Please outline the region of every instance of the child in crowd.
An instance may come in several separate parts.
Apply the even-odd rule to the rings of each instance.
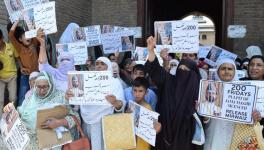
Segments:
[[[139,77],[143,77],[146,78],[146,73],[144,65],[140,64],[138,64],[134,66],[132,70],[131,76],[132,82],[137,78]],[[147,92],[145,96],[145,101],[151,105],[152,110],[156,110],[157,98],[156,94],[150,89],[147,89]],[[129,100],[133,100],[134,102],[135,98],[133,95],[133,91],[132,87],[127,87],[129,88],[126,88],[124,92],[125,92],[125,99],[128,104]]]
[[[143,77],[139,77],[135,79],[132,84],[133,94],[133,95],[135,98],[135,102],[140,105],[150,110],[152,110],[151,106],[145,100],[145,96],[147,95],[148,91],[149,84],[147,79]],[[150,145],[139,137],[137,137],[137,146],[135,150],[150,150]],[[161,129],[161,124],[157,121],[155,122],[154,123],[154,129],[155,129],[157,133],[159,133]]]
[[[19,94],[18,101],[18,105],[19,107],[22,103],[25,97],[26,92],[29,90],[29,74],[35,71],[38,71],[38,53],[37,55],[38,42],[35,38],[31,39],[27,39],[25,36],[25,32],[23,28],[19,27],[18,28],[19,20],[17,20],[12,26],[9,33],[9,39],[18,53],[20,57],[21,63],[22,64],[20,69],[21,71],[20,81]]]
[[[2,110],[4,105],[4,101],[5,97],[4,98],[5,88],[7,87],[9,95],[8,101],[16,102],[17,96],[17,75],[16,58],[20,57],[19,56],[16,51],[12,44],[8,43],[5,42],[4,39],[2,31],[0,29],[0,63],[1,61],[0,68],[0,110],[1,110]],[[0,115],[1,117],[2,111],[0,111]]]

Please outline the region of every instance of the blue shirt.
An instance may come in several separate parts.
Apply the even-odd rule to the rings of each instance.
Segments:
[[[149,104],[150,104],[153,111],[155,111],[156,106],[157,102],[157,97],[155,93],[150,89],[148,89],[147,95],[145,97],[145,101]],[[130,100],[135,101],[135,97],[133,95],[132,87],[129,87],[124,90],[125,94],[125,99],[128,105],[129,101]]]

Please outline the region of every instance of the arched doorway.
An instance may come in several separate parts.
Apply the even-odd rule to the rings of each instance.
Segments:
[[[215,25],[215,45],[219,46],[228,50],[232,50],[233,47],[232,40],[227,38],[227,26],[233,23],[234,0],[216,0],[218,1],[206,0],[201,1],[193,0],[173,0],[175,1],[167,0],[138,0],[138,19],[137,17],[138,26],[141,26],[143,29],[142,40],[138,44],[144,46],[146,38],[150,35],[153,35],[154,31],[154,21],[161,21],[180,20],[184,16],[193,12],[200,12],[209,16],[213,21]]]
[[[200,44],[205,45],[215,45],[215,25],[212,19],[208,16],[199,12],[193,12],[189,14],[182,17],[181,20],[196,20],[198,22],[199,32],[199,38]]]

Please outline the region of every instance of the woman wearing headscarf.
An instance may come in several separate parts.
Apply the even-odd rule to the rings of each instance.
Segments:
[[[74,60],[73,54],[72,54],[68,52],[63,52],[59,55],[58,60],[58,67],[56,68],[52,67],[48,62],[47,58],[45,40],[43,30],[42,33],[42,37],[39,37],[38,39],[40,43],[39,63],[39,70],[41,71],[45,71],[52,75],[53,78],[56,86],[59,90],[66,91],[67,89],[68,83],[68,79],[67,72],[70,71],[75,71]],[[63,43],[69,43],[73,42],[72,38],[71,37],[73,30],[79,27],[77,24],[72,23],[68,25],[68,26],[62,35],[61,39],[60,37],[60,42]]]
[[[59,43],[63,44],[64,43],[73,43],[74,41],[75,33],[74,31],[79,28],[79,25],[75,23],[70,23],[66,28],[64,32],[62,34],[59,40]]]
[[[191,150],[196,149],[196,146],[192,144],[192,141],[195,130],[195,120],[193,116],[195,112],[195,102],[198,98],[199,90],[199,83],[201,78],[197,67],[195,62],[188,59],[181,61],[178,68],[175,76],[169,74],[165,69],[160,66],[157,58],[154,53],[155,41],[153,37],[150,37],[147,39],[149,55],[148,60],[145,65],[146,69],[150,76],[150,77],[158,88],[160,92],[157,110],[160,114],[159,120],[163,126],[161,132],[158,136],[157,145],[158,149],[167,150]]]
[[[240,79],[243,80],[256,80],[263,81],[264,79],[264,57],[260,55],[256,55],[250,58],[252,59],[249,60],[248,69],[248,77]]]
[[[211,150],[215,149],[228,150],[232,140],[234,129],[235,123],[230,121],[215,119],[206,118],[205,117],[204,122],[206,124],[207,128],[205,129],[206,139],[204,146],[204,150]],[[236,65],[234,61],[228,58],[224,58],[226,59],[223,59],[217,63],[217,75],[216,79],[219,81],[228,82],[232,82],[234,79],[236,71]],[[252,115],[255,122],[261,120],[259,119],[260,115],[258,111],[254,111]]]
[[[260,55],[255,55],[254,57],[253,55],[249,61],[247,73],[248,73],[248,77],[246,77],[239,80],[248,80],[263,81],[264,79],[264,57]],[[264,119],[262,118],[260,122],[261,125],[264,125]],[[262,135],[264,138],[264,130],[262,130]]]
[[[20,107],[18,107],[18,112],[22,121],[26,127],[30,138],[30,142],[27,148],[25,149],[30,150],[36,150],[40,149],[38,146],[38,141],[36,131],[37,111],[42,108],[59,105],[67,105],[68,103],[64,98],[65,94],[54,86],[52,79],[51,75],[50,77],[46,72],[41,72],[37,77],[35,81],[35,83],[32,95],[31,95],[26,99],[25,99]],[[74,137],[76,133],[74,131],[75,123],[72,117],[73,115],[79,118],[79,115],[73,111],[72,111],[71,107],[67,106],[65,106],[68,110],[69,111],[68,115],[64,118],[62,119],[50,118],[48,122],[43,123],[43,128],[47,128],[54,129],[58,127],[63,126],[71,130],[72,136]],[[10,102],[4,109],[5,113],[6,112],[10,111],[10,105],[14,105]],[[61,149],[61,147],[58,147],[54,149]]]
[[[106,96],[106,99],[111,105],[104,106],[100,105],[82,105],[80,106],[81,116],[83,120],[83,128],[86,135],[90,138],[91,142],[92,150],[103,150],[104,148],[104,144],[102,132],[102,118],[103,116],[112,114],[115,112],[123,112],[125,105],[124,91],[120,82],[118,79],[112,77],[110,81],[111,83],[111,94]],[[96,71],[109,71],[113,73],[112,70],[112,64],[110,60],[108,58],[104,57],[100,57],[96,60],[95,67]],[[66,95],[66,99],[73,97],[73,93],[69,90],[67,90]]]

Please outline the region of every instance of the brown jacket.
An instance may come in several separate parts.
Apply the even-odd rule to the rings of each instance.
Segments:
[[[34,37],[32,40],[32,44],[30,46],[26,47],[24,45],[17,41],[14,35],[14,31],[10,30],[9,35],[9,39],[17,51],[20,57],[20,58],[23,68],[29,69],[29,73],[36,71],[38,71],[38,57],[37,50],[38,42]]]

